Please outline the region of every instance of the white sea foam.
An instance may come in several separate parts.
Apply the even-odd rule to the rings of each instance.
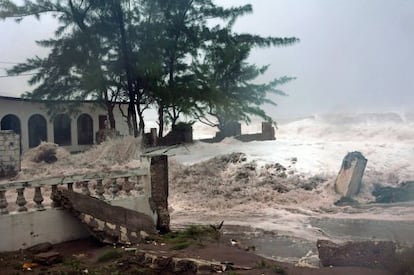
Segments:
[[[374,184],[395,185],[401,182],[414,179],[414,115],[408,114],[386,113],[388,114],[353,114],[319,115],[279,125],[276,135],[278,140],[244,143],[231,139],[215,144],[197,142],[189,146],[172,150],[170,187],[170,203],[172,210],[172,223],[177,224],[200,222],[212,222],[223,219],[229,224],[248,225],[288,236],[314,241],[318,238],[342,239],[321,225],[311,225],[314,219],[342,220],[348,226],[361,221],[390,222],[396,224],[384,238],[397,239],[399,227],[414,225],[414,217],[413,204],[389,205],[366,204],[374,199],[371,194]],[[333,204],[341,197],[334,192],[333,184],[345,154],[353,151],[360,151],[368,160],[361,192],[356,198],[363,206],[358,208],[354,207],[338,207]],[[241,151],[245,156],[245,161],[227,162],[217,156]],[[286,168],[285,175],[277,174],[275,163]],[[314,186],[313,190],[306,190],[307,183]],[[413,238],[408,237],[409,241],[414,242]],[[367,239],[371,232],[367,230]]]
[[[411,231],[414,224],[413,203],[389,205],[366,204],[374,199],[371,194],[374,184],[395,185],[401,182],[414,179],[414,114],[383,114],[353,114],[319,115],[278,125],[275,141],[257,141],[246,143],[230,138],[214,144],[198,142],[170,150],[170,190],[169,203],[171,211],[171,221],[174,227],[192,223],[214,223],[223,219],[226,225],[246,225],[282,236],[299,239],[312,243],[320,237],[336,240],[370,238],[375,235],[388,239],[414,242]],[[131,137],[118,141],[112,141],[80,155],[70,155],[58,149],[58,162],[51,164],[30,162],[28,157],[23,160],[20,179],[78,173],[98,169],[120,169],[139,166],[139,142]],[[345,154],[359,150],[368,160],[361,192],[356,198],[362,207],[338,207],[333,204],[341,197],[334,192],[333,184]],[[255,132],[260,127],[253,125],[243,128],[247,132]],[[206,137],[211,130],[203,127],[202,136]],[[15,193],[8,192],[10,202],[15,200]]]

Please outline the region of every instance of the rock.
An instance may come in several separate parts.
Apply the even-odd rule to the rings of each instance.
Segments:
[[[359,152],[352,152],[347,154],[343,160],[341,169],[339,173],[335,182],[335,191],[345,197],[351,197],[357,195],[359,192],[361,187],[362,179],[367,162],[367,159]]]
[[[355,200],[351,198],[347,197],[341,197],[339,200],[334,203],[334,205],[339,206],[352,206],[354,207],[359,205],[358,201]]]
[[[173,258],[172,263],[172,272],[180,274],[188,272],[187,273],[191,272],[195,273],[197,271],[197,267],[196,267],[191,259]]]
[[[62,262],[62,257],[59,252],[49,251],[51,252],[47,252],[36,254],[34,257],[34,261],[40,264],[45,265],[50,265]]]
[[[394,242],[388,241],[373,241],[353,242],[349,242],[340,245],[328,240],[317,240],[317,246],[320,261],[323,266],[354,266],[376,268],[380,267],[385,268],[390,266],[395,258],[396,254],[396,246]]]
[[[253,269],[250,267],[234,265],[233,263],[227,262],[222,263],[214,261],[202,260],[204,259],[186,258],[170,257],[163,255],[157,255],[160,254],[154,251],[150,253],[140,250],[135,252],[135,256],[132,262],[151,269],[158,272],[161,274],[172,272],[176,274],[202,274],[221,273],[228,270],[249,270]],[[123,262],[123,266],[130,263]]]
[[[151,269],[155,270],[160,271],[168,269],[172,260],[171,257],[161,256],[154,258],[151,265],[150,266]]]
[[[50,251],[53,247],[53,245],[51,243],[47,242],[43,243],[41,243],[27,248],[28,251],[34,254],[42,253],[45,252]]]
[[[41,144],[31,150],[29,157],[30,160],[37,163],[44,161],[47,163],[52,163],[57,161],[56,153],[57,151],[58,145],[53,143],[43,142]]]
[[[326,179],[319,176],[313,176],[304,181],[300,181],[298,185],[299,185],[299,187],[305,190],[310,191],[314,189],[320,184],[326,181]]]
[[[375,202],[378,203],[390,203],[401,202],[414,201],[414,181],[407,181],[409,182],[405,182],[401,183],[399,187],[384,187],[377,185],[376,185],[372,194],[376,197]]]
[[[149,234],[146,232],[142,230],[140,232],[140,238],[143,240],[148,240],[150,238],[150,234]]]

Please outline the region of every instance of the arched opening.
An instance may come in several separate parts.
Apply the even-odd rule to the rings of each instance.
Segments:
[[[36,114],[30,117],[28,122],[29,140],[29,148],[32,148],[37,146],[43,141],[47,141],[47,124],[46,120],[42,115]]]
[[[69,116],[65,114],[58,114],[54,119],[53,125],[54,127],[54,142],[59,145],[71,145],[71,121]]]
[[[3,117],[0,123],[0,126],[1,130],[12,130],[16,133],[20,135],[21,135],[21,126],[19,118],[15,115],[10,114]]]
[[[77,122],[77,128],[78,144],[81,145],[89,145],[93,144],[93,120],[91,116],[87,114],[83,114],[78,117]]]

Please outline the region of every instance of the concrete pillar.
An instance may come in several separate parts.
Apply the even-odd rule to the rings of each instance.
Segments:
[[[271,123],[267,122],[262,122],[262,136],[264,140],[274,140],[275,138],[275,130]]]
[[[351,197],[356,195],[359,193],[365,168],[367,163],[367,159],[359,152],[351,152],[346,155],[342,162],[342,166],[335,182],[335,191],[345,197]]]
[[[11,130],[6,130],[4,131],[0,131],[0,178],[5,177],[15,176],[19,172],[21,167],[20,148],[20,136]]]
[[[170,230],[170,218],[168,210],[168,190],[169,186],[168,181],[168,157],[164,155],[157,156],[151,157],[151,164],[150,168],[151,178],[151,198],[155,206],[155,210],[158,216],[156,228],[160,231],[161,234],[168,233]]]

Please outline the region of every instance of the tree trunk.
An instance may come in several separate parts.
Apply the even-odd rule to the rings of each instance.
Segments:
[[[107,111],[109,123],[111,129],[115,129],[116,128],[114,115],[113,110],[115,106],[115,105],[108,101],[106,102],[107,107]]]
[[[159,131],[158,135],[160,138],[163,137],[164,125],[164,106],[160,101],[158,104],[158,115],[159,127]]]
[[[130,116],[130,121],[132,124],[133,135],[136,137],[138,136],[137,119],[135,109],[135,93],[133,88],[132,79],[132,72],[131,65],[129,59],[129,49],[127,44],[127,40],[125,28],[124,16],[121,5],[120,1],[115,1],[115,7],[116,17],[118,21],[120,32],[121,51],[123,58],[127,80],[127,86],[129,99],[128,114],[129,118]]]
[[[139,121],[139,126],[138,131],[140,136],[143,136],[145,132],[145,123],[143,115],[143,113],[140,109],[140,106],[137,106],[137,110]]]

